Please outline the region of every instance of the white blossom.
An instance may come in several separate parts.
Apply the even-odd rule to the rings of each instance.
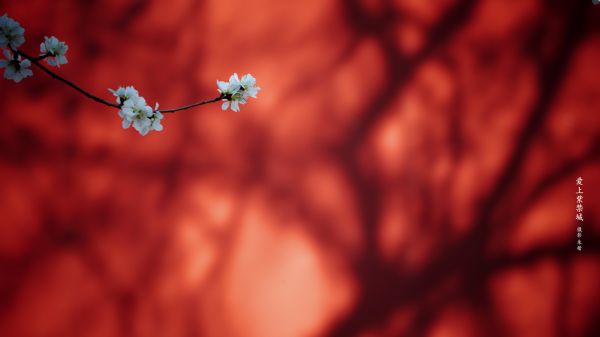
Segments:
[[[40,44],[40,56],[49,55],[46,59],[46,61],[49,65],[54,66],[60,67],[61,64],[67,64],[68,62],[66,55],[68,49],[68,45],[63,41],[59,41],[56,37],[52,36],[53,37],[45,37],[45,41]]]
[[[22,60],[20,55],[16,55],[16,57],[7,50],[4,50],[4,55],[7,59],[0,59],[0,68],[5,68],[4,77],[6,79],[10,79],[17,83],[21,81],[22,79],[33,75],[32,69],[29,69],[32,63],[28,60]]]
[[[128,99],[124,102],[121,110],[123,117],[123,127],[127,128],[133,124],[133,126],[140,134],[144,135],[148,133],[150,129],[151,123],[150,117],[151,117],[153,113],[151,108],[147,105],[145,99],[142,97],[133,97]]]
[[[4,49],[8,47],[15,50],[21,46],[25,41],[24,34],[25,30],[21,27],[19,23],[11,18],[5,14],[0,17],[0,48]]]
[[[249,97],[255,98],[260,88],[256,86],[256,80],[252,75],[248,74],[244,75],[241,80],[240,80],[236,72],[230,77],[229,82],[217,81],[218,90],[221,94],[223,98],[222,110],[226,110],[230,107],[232,111],[239,112],[240,110],[239,104],[246,104]]]
[[[222,110],[228,110],[231,101],[231,109],[235,111],[239,111],[239,108],[237,100],[234,100],[234,97],[238,92],[241,87],[236,73],[230,77],[229,82],[217,81],[218,90],[224,98],[223,99],[224,103],[222,105]]]
[[[157,103],[156,102],[155,107],[153,112],[153,116],[151,117],[150,118],[152,122],[150,128],[150,130],[161,131],[163,130],[163,125],[162,127],[161,121],[164,117],[162,113],[158,110],[159,104]]]
[[[161,123],[163,117],[162,113],[158,110],[159,106],[157,102],[154,109],[146,104],[146,100],[138,94],[138,92],[132,85],[127,87],[121,87],[116,90],[109,89],[117,98],[117,102],[122,105],[118,114],[122,119],[122,127],[126,129],[133,125],[134,129],[144,136],[153,130],[158,131],[162,131],[163,127]]]
[[[135,98],[140,96],[137,90],[132,86],[128,86],[126,87],[120,87],[116,90],[111,89],[107,89],[115,96],[116,96],[116,103],[121,104],[122,104],[127,100],[131,98]]]
[[[241,87],[243,91],[243,93],[246,98],[249,97],[256,98],[257,93],[262,89],[256,85],[256,79],[250,74],[245,74],[240,81]]]

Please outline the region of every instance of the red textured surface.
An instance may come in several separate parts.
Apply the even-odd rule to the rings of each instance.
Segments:
[[[600,179],[600,8],[587,1],[495,0],[315,1],[39,1],[0,1],[0,14],[7,12],[27,29],[24,50],[34,53],[44,35],[55,35],[69,44],[69,63],[57,72],[108,99],[107,88],[133,83],[148,101],[168,108],[216,96],[215,79],[225,79],[233,72],[255,74],[263,91],[238,114],[211,105],[165,117],[165,131],[141,137],[133,130],[122,130],[116,111],[88,100],[38,71],[20,84],[0,81],[0,337],[136,336],[229,336],[233,337],[368,336],[469,337],[473,336],[588,337],[600,335],[600,229],[598,222]],[[584,177],[583,253],[576,252],[575,177]]]

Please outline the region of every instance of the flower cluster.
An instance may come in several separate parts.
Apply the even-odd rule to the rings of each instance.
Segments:
[[[0,17],[0,47],[3,51],[3,54],[6,59],[0,59],[0,68],[5,68],[4,74],[4,78],[12,80],[18,83],[24,78],[34,75],[31,69],[29,69],[32,63],[28,60],[24,60],[14,51],[18,48],[25,42],[24,34],[25,30],[21,27],[19,23],[11,18],[6,14]]]
[[[261,90],[256,84],[256,79],[250,74],[244,75],[240,80],[236,72],[229,78],[229,82],[217,81],[218,90],[221,94],[222,99],[224,102],[222,105],[222,110],[227,110],[230,106],[232,111],[239,112],[240,110],[239,104],[246,104],[249,97],[256,98],[257,93]]]
[[[45,37],[45,41],[40,44],[40,50],[41,56],[47,57],[46,60],[49,65],[54,66],[60,67],[61,64],[67,64],[68,62],[66,54],[68,47],[65,42],[59,41],[56,37],[52,36],[53,37]]]
[[[17,83],[21,81],[22,79],[33,75],[32,69],[29,69],[32,63],[28,60],[24,60],[17,54],[15,54],[5,49],[4,52],[4,57],[7,59],[0,59],[0,68],[5,68],[4,78],[12,80]]]
[[[231,76],[228,82],[217,81],[217,85],[220,95],[216,98],[173,109],[163,110],[158,109],[158,102],[153,109],[145,103],[146,101],[133,86],[120,87],[116,90],[108,89],[116,98],[116,104],[107,101],[88,92],[43,66],[40,61],[45,60],[49,66],[59,67],[68,63],[66,55],[69,48],[65,43],[53,36],[49,37],[46,36],[40,46],[40,53],[38,57],[31,57],[19,49],[25,41],[24,35],[25,31],[18,22],[4,14],[0,19],[0,48],[5,59],[0,59],[0,69],[4,67],[4,78],[18,82],[34,74],[30,68],[32,64],[40,68],[56,79],[68,85],[92,100],[113,108],[119,108],[118,114],[122,119],[122,127],[126,129],[131,126],[142,135],[146,135],[151,131],[163,131],[161,123],[164,113],[175,112],[223,100],[222,110],[230,109],[236,112],[240,112],[240,104],[246,104],[250,97],[255,98],[261,89],[256,85],[256,80],[251,74],[246,74],[240,79],[236,73]]]
[[[18,49],[25,41],[24,34],[25,30],[18,22],[4,14],[0,19],[0,47],[3,51],[3,54],[6,59],[0,60],[0,68],[5,68],[4,74],[4,78],[18,82],[24,78],[34,75],[30,68],[32,62],[28,59],[23,59]],[[45,59],[49,65],[58,67],[62,64],[67,64],[66,53],[69,47],[64,43],[53,36],[49,38],[45,37],[45,41],[40,44],[40,57],[37,59]]]
[[[160,124],[163,117],[162,113],[158,109],[158,102],[153,109],[147,105],[145,99],[139,95],[138,91],[132,86],[128,86],[126,87],[120,87],[116,90],[108,89],[116,97],[116,101],[121,108],[118,114],[122,119],[122,127],[126,129],[130,127],[133,124],[134,129],[144,136],[153,130],[158,131],[162,131],[164,127]]]
[[[4,49],[9,48],[15,50],[21,46],[25,41],[24,34],[25,30],[21,27],[19,23],[11,18],[5,13],[4,15],[0,17],[0,48]]]

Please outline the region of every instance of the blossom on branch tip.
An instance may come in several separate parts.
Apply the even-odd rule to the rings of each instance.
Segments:
[[[0,48],[4,49],[8,47],[15,50],[22,45],[25,41],[24,34],[25,30],[21,27],[19,23],[11,18],[5,13],[4,15],[0,17]]]
[[[236,72],[230,77],[229,82],[217,81],[218,90],[221,94],[223,102],[222,106],[222,110],[227,110],[230,106],[232,111],[239,112],[240,110],[239,104],[246,104],[249,97],[255,98],[259,90],[260,92],[260,87],[256,86],[256,80],[252,75],[248,74],[244,75],[241,80],[240,80]]]
[[[57,38],[53,36],[51,37],[45,37],[45,41],[40,44],[40,56],[49,56],[46,60],[49,65],[54,66],[60,67],[61,64],[67,64],[68,61],[65,55],[68,49],[68,45],[64,42],[57,39]]]
[[[21,81],[22,79],[33,75],[32,69],[29,69],[32,63],[28,60],[22,60],[20,55],[15,55],[8,51],[9,50],[4,50],[4,55],[7,59],[0,59],[0,68],[5,68],[4,77],[6,79],[10,79],[17,83]]]
[[[241,88],[246,98],[249,97],[256,98],[256,96],[261,89],[260,87],[256,86],[256,79],[250,74],[245,74],[240,81],[241,85]]]
[[[224,103],[222,105],[222,110],[227,110],[230,105],[231,100],[231,109],[235,111],[239,111],[239,107],[237,102],[233,98],[238,92],[241,86],[238,78],[236,73],[230,77],[229,82],[219,81],[217,79],[217,84],[218,90],[223,98]]]

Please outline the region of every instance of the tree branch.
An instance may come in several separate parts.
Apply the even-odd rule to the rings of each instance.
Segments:
[[[55,73],[39,62],[50,55],[48,54],[42,55],[39,57],[33,57],[19,50],[13,50],[13,55],[20,55],[29,61],[53,78],[60,81],[74,89],[92,100],[107,106],[119,109],[121,108],[121,104],[112,103],[105,100],[92,94],[70,81]],[[195,107],[220,101],[224,98],[224,94],[209,100],[197,102],[186,106],[171,109],[155,110],[162,113],[173,113],[179,111],[186,110]]]
[[[21,51],[17,50],[12,52],[19,55],[20,55],[32,63],[52,77],[64,83],[82,94],[87,97],[97,102],[105,105],[111,107],[119,109],[122,107],[118,104],[109,102],[90,93],[68,80],[56,74],[50,70],[40,63],[38,58],[32,57]]]
[[[208,100],[202,101],[185,106],[177,108],[172,109],[156,110],[162,113],[173,113],[179,111],[189,109],[198,106],[216,102],[222,100],[224,97],[224,95],[219,95],[221,96]]]

